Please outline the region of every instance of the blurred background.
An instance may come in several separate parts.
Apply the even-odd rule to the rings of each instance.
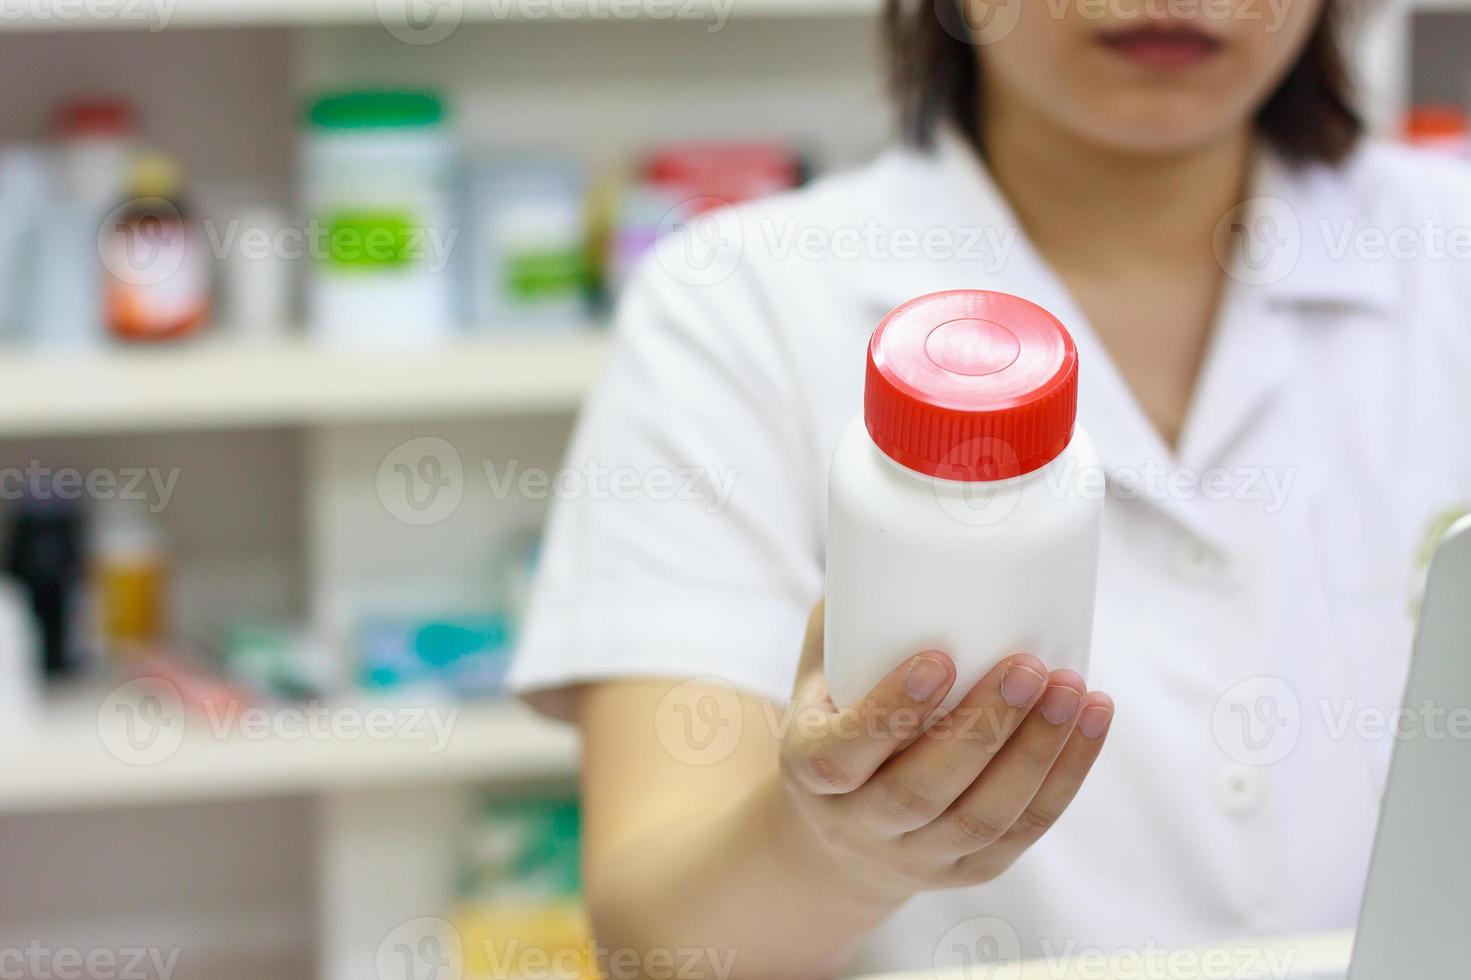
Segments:
[[[578,898],[576,752],[572,734],[499,697],[559,460],[579,404],[605,358],[607,315],[631,266],[666,231],[711,205],[770,194],[869,157],[889,139],[872,0],[10,0],[0,14],[0,369],[0,970],[7,976],[72,976],[350,978],[580,976],[587,967]],[[1471,0],[1401,0],[1378,4],[1356,50],[1364,102],[1377,135],[1471,157]]]

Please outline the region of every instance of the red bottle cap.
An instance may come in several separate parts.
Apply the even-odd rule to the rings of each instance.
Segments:
[[[992,481],[1024,475],[1052,462],[1072,439],[1077,403],[1077,351],[1073,340],[1061,323],[1043,308],[1020,297],[992,291],[956,290],[927,294],[896,307],[880,322],[869,343],[865,392],[865,422],[872,440],[886,455],[911,470],[947,480]]]

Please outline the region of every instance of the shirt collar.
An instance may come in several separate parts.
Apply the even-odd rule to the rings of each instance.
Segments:
[[[1268,149],[1258,153],[1250,198],[1231,212],[1217,228],[1218,255],[1228,264],[1234,283],[1274,306],[1311,311],[1357,310],[1380,315],[1384,322],[1392,322],[1398,295],[1397,262],[1389,256],[1360,246],[1366,231],[1387,235],[1394,229],[1373,226],[1373,202],[1365,199],[1365,187],[1353,179],[1357,154],[1335,167],[1317,162],[1290,166]]]
[[[1269,149],[1262,149],[1255,160],[1251,196],[1221,220],[1216,229],[1217,252],[1237,288],[1274,307],[1304,310],[1357,310],[1377,314],[1388,323],[1396,310],[1398,291],[1396,261],[1356,245],[1365,231],[1390,232],[1372,226],[1372,208],[1361,185],[1351,179],[1356,157],[1336,166],[1314,163],[1290,166]],[[997,283],[992,288],[1024,287],[1051,275],[1027,242],[1021,225],[970,142],[950,127],[941,128],[931,149],[896,148],[889,163],[908,176],[881,205],[894,225],[957,229],[956,242],[983,228],[988,238],[978,246],[986,262],[953,260],[910,264],[904,271],[888,267],[864,276],[865,287],[886,310],[924,291]]]

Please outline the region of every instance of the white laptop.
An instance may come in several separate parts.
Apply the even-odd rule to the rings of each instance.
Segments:
[[[1396,745],[1347,980],[1465,980],[1471,976],[1471,740],[1449,737],[1402,739]],[[1413,709],[1432,704],[1449,712],[1471,708],[1471,517],[1459,521],[1441,542],[1430,568],[1404,704]],[[1291,980],[1346,980],[1342,971],[1291,973]]]
[[[1348,980],[1463,980],[1471,975],[1471,740],[1450,737],[1401,739],[1395,748]],[[1431,564],[1404,704],[1413,708],[1431,704],[1451,712],[1471,708],[1471,517],[1457,523],[1441,543]]]

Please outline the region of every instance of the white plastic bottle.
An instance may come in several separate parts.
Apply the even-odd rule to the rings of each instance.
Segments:
[[[895,309],[880,323],[869,344],[863,416],[850,427],[836,448],[830,469],[825,624],[826,672],[831,696],[838,706],[853,705],[910,655],[934,649],[953,658],[959,677],[941,710],[950,710],[984,674],[1007,655],[1030,652],[1052,668],[1070,668],[1085,674],[1089,660],[1104,482],[1091,442],[1075,424],[1078,376],[1076,347],[1064,327],[1044,309],[1015,295],[961,289],[922,296]]]

